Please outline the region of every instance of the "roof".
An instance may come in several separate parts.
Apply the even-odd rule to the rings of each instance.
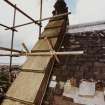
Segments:
[[[68,26],[67,34],[68,33],[76,33],[87,32],[91,32],[94,31],[92,32],[97,31],[102,31],[103,30],[104,32],[105,28],[105,21],[101,21],[97,22],[94,22],[90,23],[80,24]]]

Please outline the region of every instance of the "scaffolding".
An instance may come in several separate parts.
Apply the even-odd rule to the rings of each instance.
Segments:
[[[11,74],[12,68],[11,70],[12,64],[12,59],[13,57],[17,57],[18,56],[13,56],[13,52],[19,53],[23,52],[24,54],[24,52],[19,50],[13,49],[14,39],[15,32],[19,32],[15,29],[18,27],[21,27],[26,25],[33,24],[33,23],[38,25],[40,30],[39,34],[40,33],[41,35],[41,26],[42,28],[41,23],[42,25],[41,21],[40,22],[35,20],[22,10],[16,6],[16,3],[15,5],[13,4],[8,0],[4,0],[7,4],[14,8],[13,24],[13,26],[11,27],[9,27],[3,24],[0,24],[0,26],[5,27],[3,28],[7,28],[4,30],[11,30],[12,32],[11,44],[11,48],[10,49],[8,48],[0,47],[0,50],[10,51],[10,54],[0,54],[0,56],[10,56],[10,62],[9,71],[10,81],[8,82],[11,82]],[[20,12],[20,13],[26,17],[31,21],[33,22],[23,24],[21,25],[15,26],[16,18],[16,11]],[[40,4],[41,2],[40,6],[41,4],[40,11],[40,20],[42,19],[42,0],[41,0]],[[25,49],[26,49],[25,44],[22,44]]]
[[[19,32],[18,31],[16,28],[22,27],[27,25],[34,24],[39,26],[39,39],[44,37],[41,37],[42,25],[42,21],[44,21],[55,18],[65,16],[70,14],[70,12],[65,13],[57,15],[52,16],[54,17],[49,17],[42,19],[42,14],[43,2],[44,1],[40,0],[40,18],[39,20],[35,20],[30,16],[18,7],[17,7],[15,3],[15,5],[8,0],[3,0],[14,9],[13,23],[12,27],[7,26],[3,24],[0,24],[0,26],[5,27],[3,28],[7,28],[4,30],[11,30],[12,32],[11,44],[11,48],[8,48],[0,47],[0,50],[9,51],[10,51],[10,54],[0,54],[0,56],[8,56],[10,57],[9,76],[9,80],[10,78],[9,82],[11,83],[11,79],[12,65],[12,59],[13,57],[28,56],[35,56],[44,55],[42,56],[48,55],[55,56],[56,60],[59,61],[57,57],[57,55],[66,55],[75,54],[73,55],[78,54],[83,54],[83,51],[75,52],[56,52],[52,49],[52,51],[40,53],[41,52],[35,52],[37,53],[33,52],[30,52],[25,44],[26,43],[22,43],[22,45],[25,50],[25,51],[18,50],[13,48],[14,42],[14,40],[15,32]],[[24,16],[28,18],[31,22],[26,23],[18,25],[15,25],[16,19],[16,15],[17,11],[23,15]],[[48,40],[49,47],[50,45],[50,49],[51,47],[51,43],[49,43],[50,41]],[[13,52],[17,53],[19,54],[13,54]]]

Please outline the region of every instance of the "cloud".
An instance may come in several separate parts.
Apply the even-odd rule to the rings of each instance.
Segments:
[[[71,19],[71,23],[74,24],[84,23],[89,22],[98,21],[105,20],[105,11],[104,13],[105,7],[105,0],[78,0],[76,7],[76,11],[74,15],[73,13],[70,17]]]

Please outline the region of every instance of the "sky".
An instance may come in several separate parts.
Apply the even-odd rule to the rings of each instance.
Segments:
[[[69,8],[69,12],[70,10],[72,14],[70,15],[69,16],[70,25],[74,24],[78,24],[90,22],[99,21],[105,20],[105,11],[104,13],[105,7],[105,0],[65,0],[66,3]],[[30,50],[31,50],[35,43],[37,42],[38,38],[38,29],[39,29],[37,25],[31,24],[33,25],[24,26],[26,27],[17,28],[18,32],[15,33],[14,44],[14,48],[17,49],[22,49],[21,43],[24,42]],[[40,0],[8,0],[15,4],[25,12],[30,15],[30,16],[36,20],[37,19],[39,19],[39,12],[40,4]],[[12,26],[13,17],[13,13],[14,9],[8,5],[8,4],[3,1],[5,0],[0,0],[0,23],[4,24],[8,26]],[[5,31],[4,28],[0,27],[0,47],[6,47],[10,48],[11,36],[11,31]],[[47,17],[52,16],[52,11],[54,10],[53,6],[56,1],[57,0],[43,0],[43,18]],[[21,24],[26,22],[30,22],[30,20],[25,17],[18,12],[17,11],[16,20],[16,25]],[[20,57],[22,58],[14,58],[13,61],[14,64],[22,64],[24,63],[26,59],[25,57]],[[0,57],[0,63],[8,63],[9,61],[9,57]],[[43,27],[48,23],[46,22],[44,22],[43,25]],[[4,53],[4,51],[0,51],[0,55],[2,53]]]
[[[76,5],[74,11],[75,9],[75,13],[72,14],[69,19],[71,24],[78,24],[90,22],[100,21],[104,21],[105,19],[105,11],[104,13],[105,7],[105,0],[74,0]]]

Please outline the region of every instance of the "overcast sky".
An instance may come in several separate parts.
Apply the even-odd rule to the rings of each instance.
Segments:
[[[78,24],[83,23],[96,21],[100,21],[105,20],[105,11],[104,13],[105,7],[105,0],[65,0],[69,8],[69,12],[71,9],[72,14],[69,17],[70,25],[73,24]],[[38,26],[33,24],[34,25],[31,25],[23,27],[17,29],[18,31],[19,32],[15,33],[14,46],[15,49],[22,49],[21,44],[22,42],[26,42],[25,43],[30,50],[36,42],[38,38]],[[33,18],[35,19],[39,19],[39,12],[40,4],[40,0],[9,0],[13,3],[18,5],[17,6],[27,13],[28,14]],[[0,0],[0,23],[4,24],[8,26],[12,26],[13,16],[13,8],[11,7],[6,3],[2,0]],[[11,31],[5,31],[4,28],[0,27],[0,46],[6,47],[10,47],[11,35]],[[54,10],[53,6],[56,1],[57,0],[43,0],[43,18],[46,17],[52,16],[52,11]],[[16,24],[21,24],[26,22],[30,22],[31,21],[19,13],[17,12],[16,20]],[[14,58],[16,59],[12,62],[22,64],[26,59],[25,60],[22,56],[21,60],[20,58]],[[9,57],[7,60],[7,57],[0,57],[0,63],[8,63],[9,61]],[[2,51],[0,51],[0,53],[5,53]],[[46,23],[46,22],[42,24],[45,25]]]

